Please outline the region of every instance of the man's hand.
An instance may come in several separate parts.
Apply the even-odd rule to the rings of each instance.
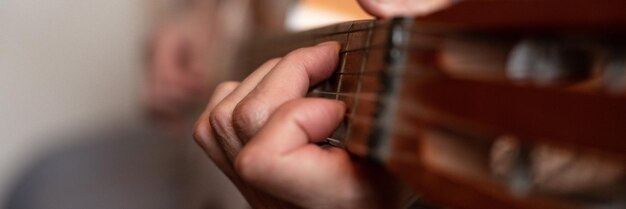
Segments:
[[[312,47],[299,49],[290,53],[284,57],[268,61],[242,82],[227,82],[220,85],[196,125],[194,136],[197,141],[215,162],[231,179],[240,189],[253,207],[262,208],[293,207],[293,205],[306,208],[392,208],[407,204],[410,193],[405,191],[389,176],[379,169],[373,169],[357,160],[352,159],[345,150],[333,147],[321,147],[314,144],[323,140],[332,132],[343,118],[345,107],[341,102],[323,99],[303,98],[310,86],[319,82],[331,75],[337,63],[339,44],[332,42],[328,42]]]
[[[328,137],[343,118],[345,107],[341,102],[331,100],[303,98],[309,87],[329,77],[337,64],[339,45],[331,42],[294,51],[282,58],[276,58],[265,63],[242,82],[225,82],[218,86],[204,112],[196,123],[194,137],[204,150],[238,187],[254,208],[288,208],[292,207],[315,208],[399,208],[408,204],[412,193],[382,170],[374,168],[350,157],[344,149],[332,147],[321,147],[314,144]],[[450,0],[358,0],[365,10],[376,16],[386,18],[398,15],[416,15],[425,14],[443,8],[449,4]]]

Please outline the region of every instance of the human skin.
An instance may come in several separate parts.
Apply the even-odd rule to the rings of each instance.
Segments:
[[[384,18],[389,18],[400,15],[403,16],[416,16],[423,15],[437,11],[442,9],[454,2],[454,0],[358,0],[359,3],[364,10],[373,15],[377,17]]]

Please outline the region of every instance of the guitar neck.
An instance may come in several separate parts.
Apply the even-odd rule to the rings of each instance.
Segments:
[[[282,56],[292,50],[328,41],[335,41],[341,44],[339,64],[333,75],[327,80],[312,88],[309,96],[337,99],[346,103],[348,110],[346,121],[329,140],[343,142],[355,154],[380,159],[388,148],[384,146],[392,115],[398,113],[394,106],[399,93],[394,89],[416,83],[405,83],[406,78],[413,81],[418,77],[444,82],[441,78],[448,77],[471,81],[444,80],[446,83],[428,83],[439,88],[427,90],[423,87],[411,90],[414,97],[436,106],[431,108],[437,109],[441,108],[460,117],[430,125],[461,128],[470,135],[480,132],[477,127],[512,131],[531,138],[547,138],[558,144],[575,142],[578,147],[607,150],[624,158],[626,147],[620,139],[626,137],[626,129],[609,129],[615,120],[603,120],[608,114],[623,114],[616,110],[600,113],[610,107],[626,104],[621,97],[615,98],[603,93],[591,96],[578,92],[531,88],[514,85],[506,74],[509,54],[516,43],[529,37],[550,37],[548,42],[558,44],[560,37],[564,40],[571,39],[571,33],[583,37],[572,41],[596,46],[595,40],[609,41],[618,44],[622,42],[617,34],[624,34],[626,29],[626,17],[619,8],[626,8],[626,1],[604,0],[591,4],[583,0],[568,1],[569,7],[563,7],[561,1],[544,1],[538,0],[508,1],[470,0],[458,3],[445,10],[420,18],[399,18],[392,20],[367,20],[344,23],[305,32],[255,40],[252,48],[258,49],[248,51],[247,72],[254,69],[267,59]],[[464,98],[469,102],[473,101],[468,91],[447,91],[437,96],[432,93],[462,84],[465,90],[476,89],[488,89],[501,96],[509,95],[509,101],[539,101],[534,109],[526,112],[545,111],[541,107],[575,104],[585,104],[584,108],[597,110],[588,114],[576,114],[581,124],[589,120],[597,121],[595,128],[582,129],[576,128],[575,134],[560,133],[556,131],[576,127],[555,126],[563,115],[572,115],[575,110],[559,109],[544,116],[545,125],[533,126],[536,121],[527,114],[515,114],[516,105],[470,110],[457,104],[460,98]],[[549,81],[553,83],[570,83],[574,81],[589,80],[589,68]],[[585,138],[599,134],[606,137],[604,141],[589,143]],[[484,97],[478,92],[471,92],[475,97],[484,100],[497,97]],[[489,10],[489,16],[479,14]],[[431,76],[442,72],[444,76]],[[559,18],[552,17],[559,12]]]
[[[380,45],[385,41],[382,33],[387,33],[386,28],[389,21],[365,20],[360,20],[332,25],[308,31],[291,34],[270,34],[272,35],[263,34],[255,36],[247,45],[244,51],[247,56],[246,66],[242,67],[243,73],[246,75],[267,60],[272,58],[284,56],[291,51],[300,48],[314,45],[328,41],[337,41],[342,47],[342,54],[349,50],[353,50],[357,48],[362,48],[376,44]],[[370,32],[377,34],[376,38],[368,40],[366,36]]]
[[[349,138],[366,139],[365,133],[359,130],[362,126],[355,124],[372,120],[371,113],[376,110],[378,100],[386,87],[381,81],[385,75],[378,73],[387,71],[394,61],[394,54],[399,54],[391,48],[405,48],[404,40],[392,40],[398,39],[400,35],[409,33],[409,29],[412,25],[412,18],[399,18],[392,20],[366,20],[343,23],[305,32],[275,37],[262,41],[255,41],[256,46],[252,47],[260,50],[248,51],[255,59],[249,62],[252,66],[258,66],[265,60],[275,57],[283,56],[290,51],[295,49],[329,41],[334,41],[340,43],[339,61],[337,68],[330,78],[316,86],[312,87],[308,96],[334,99],[342,101],[349,107],[346,119],[339,129],[328,140],[338,146],[346,146]],[[367,114],[359,111],[370,111]],[[254,67],[249,67],[246,69],[254,69]]]

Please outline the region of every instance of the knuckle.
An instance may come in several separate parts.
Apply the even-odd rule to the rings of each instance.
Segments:
[[[200,119],[195,125],[193,129],[192,135],[195,142],[204,149],[206,149],[208,144],[209,143],[205,142],[211,139],[208,128],[208,124]]]
[[[259,162],[261,156],[257,155],[252,149],[248,149],[239,153],[235,160],[234,165],[235,170],[243,180],[250,182],[255,182],[258,178],[258,174],[262,172],[260,166],[257,166],[262,162]]]
[[[259,108],[260,104],[251,102],[247,99],[236,106],[233,112],[232,119],[233,126],[237,129],[238,132],[243,134],[248,137],[256,132],[257,128],[262,121],[263,115],[261,108]]]
[[[271,59],[270,59],[263,64],[274,66],[272,65],[274,65],[281,61],[282,58],[280,57],[276,57]]]
[[[216,86],[215,91],[216,93],[221,92],[229,92],[236,88],[239,84],[239,82],[233,81],[224,81],[226,82],[222,82]]]
[[[213,134],[209,126],[208,119],[203,120],[199,120],[194,127],[193,132],[193,136],[194,140],[204,151],[213,161],[219,164],[222,158],[216,150],[220,150],[219,143],[218,144],[217,139]]]
[[[276,111],[278,114],[278,112],[283,113],[279,115],[293,117],[301,114],[302,111],[301,106],[304,104],[306,104],[307,100],[301,98],[299,99],[294,99],[286,102],[279,107]]]
[[[248,180],[250,176],[250,170],[248,165],[253,164],[253,162],[250,162],[254,160],[255,159],[251,159],[247,151],[243,151],[239,153],[239,154],[236,158],[234,164],[235,171],[245,180]]]
[[[224,138],[228,138],[229,135],[230,137],[230,132],[232,132],[232,125],[231,123],[232,113],[229,107],[222,104],[218,104],[211,112],[210,116],[209,114],[209,119],[210,127],[212,127],[216,134]]]
[[[204,111],[198,118],[194,124],[192,131],[192,137],[196,143],[204,149],[206,149],[208,144],[207,141],[211,139],[212,137],[210,130],[210,124],[208,118],[208,116],[210,112],[210,105],[207,105],[206,109]]]
[[[312,59],[311,54],[311,52],[312,48],[299,48],[287,54],[284,59],[289,60],[292,64],[296,65],[300,65],[302,67],[306,66],[308,62]]]
[[[307,52],[309,48],[305,47],[303,48],[299,48],[292,51],[288,53],[285,57],[287,59],[295,57],[298,57],[304,54],[307,54]]]
[[[307,101],[303,99],[296,99],[288,101],[282,105],[281,106],[281,111],[288,113],[295,112],[299,111],[298,110],[298,107]]]

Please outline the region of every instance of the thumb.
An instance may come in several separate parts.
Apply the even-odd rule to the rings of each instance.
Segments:
[[[296,99],[282,105],[237,156],[235,167],[241,177],[259,188],[284,199],[297,200],[293,203],[300,203],[311,206],[307,203],[298,202],[313,199],[328,199],[338,198],[336,194],[343,194],[348,195],[355,190],[355,170],[351,164],[350,157],[343,149],[335,148],[323,148],[311,143],[323,140],[334,130],[342,119],[345,112],[345,106],[340,102],[332,100],[315,98],[306,98],[302,99]],[[332,182],[341,182],[332,184]]]
[[[299,99],[295,99],[280,106],[263,127],[251,140],[245,148],[250,154],[258,150],[266,156],[275,157],[281,157],[293,152],[314,142],[322,141],[329,136],[343,118],[345,111],[345,104],[334,100],[315,98],[303,98]]]
[[[358,0],[359,3],[364,10],[369,13],[375,16],[382,18],[390,18],[396,16],[416,16],[425,15],[442,9],[450,4],[454,0]]]

